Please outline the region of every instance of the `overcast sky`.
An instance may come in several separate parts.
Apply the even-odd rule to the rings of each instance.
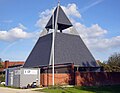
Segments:
[[[0,56],[4,61],[7,60],[21,61],[21,60],[25,61],[36,42],[38,38],[40,33],[44,27],[50,17],[52,13],[52,11],[57,4],[57,0],[0,0]],[[61,5],[63,9],[73,24],[76,28],[83,40],[92,53],[96,60],[100,60],[104,61],[108,59],[109,56],[115,52],[120,52],[120,0],[61,0]]]

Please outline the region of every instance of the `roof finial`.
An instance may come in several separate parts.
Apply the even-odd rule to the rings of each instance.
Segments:
[[[58,5],[60,5],[60,0],[58,0]]]

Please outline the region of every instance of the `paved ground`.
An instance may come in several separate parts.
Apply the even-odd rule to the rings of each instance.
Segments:
[[[0,93],[41,93],[43,92],[33,91],[35,89],[15,89],[3,87],[0,87]]]

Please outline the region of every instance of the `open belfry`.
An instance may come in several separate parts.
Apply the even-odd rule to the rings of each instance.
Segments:
[[[46,24],[45,28],[41,34],[41,35],[38,40],[27,59],[24,65],[24,68],[40,68],[40,84],[45,86],[49,85],[60,84],[75,84],[74,77],[76,71],[88,71],[95,72],[100,71],[100,67],[97,63],[92,55],[79,35],[70,21],[63,10],[59,3],[55,10],[53,14],[47,24]]]

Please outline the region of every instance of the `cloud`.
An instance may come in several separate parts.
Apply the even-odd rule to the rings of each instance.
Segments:
[[[14,41],[16,42],[11,43],[5,48],[2,50],[0,54],[2,55],[6,53],[7,51],[8,50],[18,42],[19,41]]]
[[[98,43],[100,48],[107,49],[115,48],[119,48],[120,44],[120,36],[115,36],[117,37],[113,37],[109,39],[108,38],[104,38],[98,41],[100,42]],[[97,42],[95,43],[97,44]],[[97,47],[99,46],[95,46]]]
[[[80,8],[81,12],[85,12],[86,11],[90,8],[93,7],[98,4],[104,1],[105,0],[96,0],[96,1],[87,6],[86,6],[81,9]]]
[[[0,31],[0,40],[5,41],[14,41],[20,39],[25,39],[33,37],[33,34],[31,33],[29,33],[23,30],[27,28],[25,27],[21,24],[19,24],[19,26],[11,29],[7,31]]]
[[[78,22],[74,22],[75,27],[82,38],[88,47],[93,50],[108,50],[114,48],[118,48],[120,45],[120,36],[110,37],[112,38],[106,38],[107,33],[108,31],[104,29],[97,24],[95,24],[89,27],[87,27],[84,25]]]
[[[0,22],[4,23],[12,23],[14,21],[12,20],[4,20]]]
[[[24,30],[28,29],[23,25],[24,24],[19,23],[19,28],[20,28]]]
[[[52,14],[52,11],[51,13],[52,10],[46,10],[40,14],[40,17],[36,24],[36,26],[41,28],[42,30],[44,28],[50,18]]]
[[[65,7],[66,6],[62,6],[62,8],[65,12],[67,15],[68,16],[74,16],[80,18],[82,17],[79,11],[78,10],[78,6],[77,8],[76,4],[72,3],[73,4],[69,4]]]
[[[36,26],[41,28],[42,30],[44,28],[51,16],[53,11],[55,8],[51,9],[48,9],[44,11],[41,13],[40,12],[40,16],[38,17],[40,17],[36,24]],[[77,4],[71,3],[73,4],[69,4],[65,7],[66,6],[61,6],[63,10],[64,10],[68,17],[74,17],[72,16],[79,18],[81,18],[81,14],[80,14],[76,5]]]
[[[75,22],[74,24],[77,30],[81,35],[83,38],[96,38],[100,36],[102,36],[106,34],[107,34],[107,30],[103,29],[97,24],[92,25],[91,27],[87,27],[84,25],[78,22]]]

